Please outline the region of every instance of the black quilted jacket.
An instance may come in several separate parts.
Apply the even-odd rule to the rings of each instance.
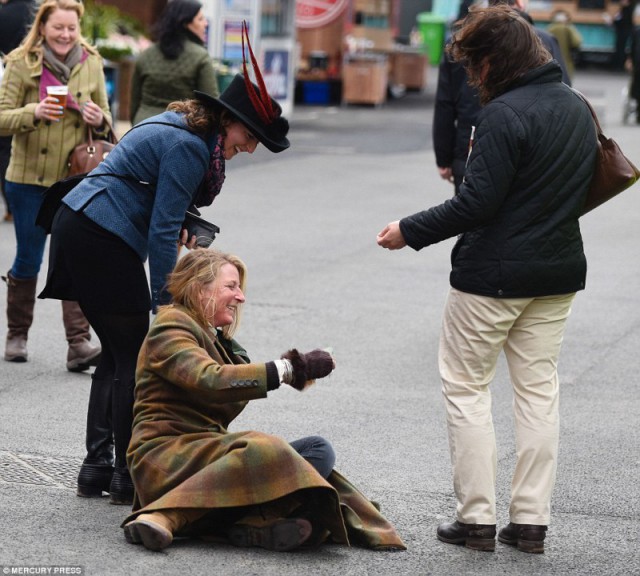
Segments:
[[[578,220],[592,175],[596,150],[596,137],[593,121],[586,106],[561,80],[561,70],[554,61],[528,73],[484,107],[478,118],[473,147],[460,193],[444,203],[400,220],[400,229],[408,245],[417,250],[450,237],[460,235],[452,253],[451,285],[462,291],[485,296],[509,298],[565,294],[585,288],[586,264]]]

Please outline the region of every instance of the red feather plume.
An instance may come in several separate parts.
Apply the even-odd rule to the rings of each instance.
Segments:
[[[245,83],[249,97],[256,111],[264,123],[268,124],[272,123],[276,116],[271,100],[250,43],[246,21],[243,21],[242,28],[242,38],[243,70]],[[247,44],[252,65],[260,92],[259,95],[256,91],[250,79],[247,66],[247,61],[245,51],[245,38]]]

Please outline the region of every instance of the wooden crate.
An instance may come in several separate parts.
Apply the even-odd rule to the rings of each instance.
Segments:
[[[420,53],[406,52],[394,52],[389,54],[390,62],[390,83],[394,85],[402,85],[408,90],[422,90],[426,83],[426,77],[427,59],[425,55]]]
[[[344,103],[356,103],[377,105],[385,102],[386,98],[388,80],[387,63],[386,58],[379,58],[375,59],[350,59],[345,62],[343,68],[343,89],[342,98]]]

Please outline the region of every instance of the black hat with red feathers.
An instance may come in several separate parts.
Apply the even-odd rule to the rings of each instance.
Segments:
[[[269,95],[250,44],[246,25],[243,21],[242,47],[243,51],[243,74],[237,74],[217,99],[203,92],[193,91],[198,99],[216,107],[221,107],[226,109],[249,129],[259,141],[271,151],[275,153],[283,151],[289,147],[290,143],[286,136],[289,129],[289,124],[286,118],[282,116],[282,110],[279,104]],[[249,78],[244,49],[245,39],[248,47],[254,71],[258,85],[254,84]]]

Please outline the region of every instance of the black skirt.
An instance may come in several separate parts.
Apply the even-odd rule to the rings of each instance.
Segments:
[[[77,301],[84,310],[100,313],[125,314],[145,312],[151,309],[150,291],[144,264],[134,250],[119,237],[101,227],[82,214],[75,212],[63,204],[54,217],[50,244],[49,265],[46,286],[38,297]]]

